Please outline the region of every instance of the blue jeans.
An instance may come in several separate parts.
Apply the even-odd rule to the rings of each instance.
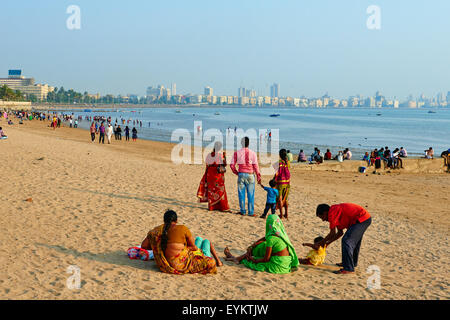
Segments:
[[[246,202],[245,196],[247,193],[248,201],[248,215],[254,215],[254,205],[255,183],[255,175],[246,173],[238,173],[238,194],[239,200],[240,212],[245,215],[246,211],[245,200]]]
[[[354,269],[358,263],[358,259],[361,243],[364,233],[371,223],[371,217],[365,221],[361,223],[358,222],[348,228],[345,234],[342,239],[342,257],[343,269],[347,271],[354,271]]]

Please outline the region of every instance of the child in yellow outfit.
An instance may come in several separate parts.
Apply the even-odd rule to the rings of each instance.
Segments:
[[[300,264],[317,266],[323,264],[324,261],[326,256],[326,245],[316,250],[314,249],[310,250],[305,259],[299,259]],[[324,238],[319,236],[314,239],[314,244],[315,244],[323,240],[323,239]],[[303,246],[307,246],[313,248],[314,245],[309,243],[303,243]]]

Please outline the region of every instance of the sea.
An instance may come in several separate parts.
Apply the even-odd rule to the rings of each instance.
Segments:
[[[387,146],[392,150],[403,147],[407,150],[409,156],[423,156],[425,149],[432,147],[437,155],[450,148],[450,108],[421,108],[417,109],[403,108],[394,109],[382,108],[305,108],[289,107],[285,108],[261,107],[168,107],[136,108],[132,109],[115,106],[115,108],[64,110],[64,113],[83,118],[78,127],[88,129],[91,123],[85,117],[103,116],[111,119],[113,124],[117,122],[123,129],[126,124],[131,128],[136,127],[139,139],[144,139],[176,143],[186,143],[210,145],[212,140],[204,139],[212,135],[222,134],[225,149],[232,149],[237,146],[225,145],[226,137],[238,130],[242,130],[257,140],[259,145],[268,140],[268,133],[272,132],[272,145],[278,136],[280,148],[286,148],[296,155],[302,148],[308,156],[316,146],[325,154],[327,148],[334,154],[348,147],[352,151],[355,159],[363,156],[364,152]],[[133,120],[142,122],[142,127],[137,122],[133,125]],[[191,141],[186,138],[188,133]],[[122,119],[126,121],[123,126]]]

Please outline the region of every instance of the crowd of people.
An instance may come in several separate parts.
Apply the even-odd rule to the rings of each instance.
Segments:
[[[343,162],[345,160],[352,160],[352,152],[347,148],[342,151],[338,151],[338,153],[333,157],[331,152],[329,148],[325,153],[321,152],[319,148],[315,147],[313,152],[308,159],[303,149],[301,149],[299,153],[297,158],[297,162],[305,162],[309,161],[309,164],[320,164],[324,162],[324,161],[335,160],[339,162]]]
[[[111,144],[113,133],[116,140],[122,140],[122,131],[125,135],[125,140],[129,141],[131,136],[132,141],[136,141],[138,138],[138,132],[135,125],[142,127],[142,121],[122,118],[118,119],[116,117],[114,127],[112,124],[112,118],[103,116],[75,116],[71,114],[52,112],[24,111],[5,111],[0,113],[0,117],[7,119],[10,126],[14,124],[11,118],[13,117],[19,120],[19,124],[23,124],[23,120],[29,120],[50,121],[50,127],[54,130],[61,127],[62,123],[65,123],[70,128],[78,128],[79,124],[84,121],[91,121],[90,131],[91,141],[95,140],[97,134],[99,143],[105,144],[105,136],[108,144]],[[123,130],[119,122],[123,124],[127,124]],[[127,126],[133,122],[133,127]]]

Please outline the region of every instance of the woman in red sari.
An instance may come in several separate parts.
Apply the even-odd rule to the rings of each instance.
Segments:
[[[211,211],[215,210],[224,211],[229,211],[230,209],[227,198],[225,186],[225,177],[226,159],[225,152],[221,153],[222,145],[220,142],[216,142],[213,151],[206,157],[206,170],[198,189],[197,196],[200,202],[208,202],[208,209]]]

